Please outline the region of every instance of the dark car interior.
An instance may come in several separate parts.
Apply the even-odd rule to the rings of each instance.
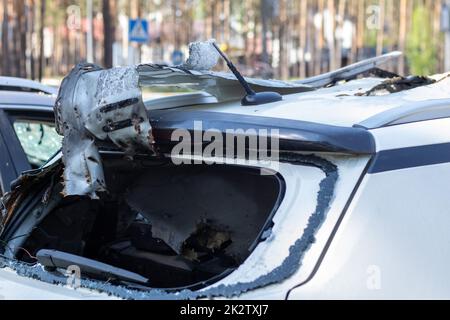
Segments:
[[[148,279],[148,286],[156,288],[200,288],[227,275],[245,261],[259,241],[263,240],[262,234],[272,226],[271,219],[283,195],[284,183],[278,175],[260,175],[260,170],[246,167],[219,165],[175,165],[170,162],[150,160],[144,157],[135,157],[132,161],[112,155],[103,160],[108,191],[97,200],[74,196],[65,197],[59,196],[55,207],[41,222],[36,224],[22,246],[26,250],[17,250],[16,258],[33,264],[41,250],[57,249],[54,259],[70,260],[75,265],[78,257],[92,259],[79,264],[89,266],[89,276],[103,280],[118,281],[122,278],[113,272],[97,272],[96,261],[134,273]],[[56,183],[52,192],[59,195],[62,191],[62,183]],[[61,252],[73,255],[61,258]],[[47,259],[50,251],[46,251]]]

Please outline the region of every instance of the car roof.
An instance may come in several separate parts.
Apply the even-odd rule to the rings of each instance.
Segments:
[[[21,92],[9,91],[5,91],[0,93],[0,109],[16,109],[33,110],[52,111],[55,101],[56,97],[54,96],[36,93]]]
[[[433,84],[381,96],[368,96],[362,95],[387,79],[379,78],[365,78],[346,82],[335,86],[314,91],[287,95],[283,96],[283,100],[278,102],[255,106],[243,106],[237,101],[192,106],[187,108],[203,111],[228,113],[305,121],[337,126],[351,127],[377,115],[383,113],[384,117],[391,112],[397,116],[396,108],[402,107],[403,116],[409,112],[413,113],[417,112],[417,105],[432,100],[436,102],[450,99],[450,77],[442,76]],[[437,113],[422,112],[423,120],[415,117],[415,121],[427,120],[427,116],[434,117]],[[429,102],[430,107],[433,107],[433,103]],[[445,116],[449,112],[440,114]]]
[[[243,106],[237,101],[214,103],[209,95],[199,94],[181,95],[182,100],[186,103],[186,98],[190,96],[194,97],[189,106],[181,107],[185,111],[189,110],[215,112],[295,120],[336,126],[351,127],[355,125],[369,129],[383,126],[390,122],[392,117],[398,117],[399,109],[402,116],[411,122],[449,116],[448,108],[449,108],[450,91],[446,89],[450,86],[450,77],[440,76],[440,80],[433,84],[382,96],[362,96],[361,94],[382,83],[386,79],[373,77],[349,81],[327,88],[319,89],[315,91],[284,95],[282,101],[259,106]],[[52,95],[26,92],[3,91],[0,96],[0,109],[14,109],[51,111],[54,105],[56,97]],[[175,97],[168,97],[145,101],[149,110],[162,109],[165,99],[169,102]],[[420,106],[421,114],[417,117],[417,106]],[[368,119],[374,119],[378,121],[371,121],[370,125],[366,125]],[[173,106],[169,103],[167,107],[177,108],[176,102]],[[206,102],[197,104],[199,97]],[[443,104],[448,106],[445,111],[441,111]],[[435,103],[439,108],[439,112],[432,111],[436,109]],[[412,118],[408,114],[415,114]]]
[[[8,91],[29,92],[40,93],[52,95],[57,95],[58,89],[54,87],[45,85],[40,83],[36,81],[31,80],[22,78],[12,77],[0,76],[0,91]]]

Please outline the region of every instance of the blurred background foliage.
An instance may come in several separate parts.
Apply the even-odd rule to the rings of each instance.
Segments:
[[[367,58],[394,50],[404,51],[405,55],[400,62],[388,66],[388,70],[401,74],[430,74],[450,70],[450,17],[448,0],[94,0],[0,0],[1,38],[1,51],[0,74],[39,79],[47,77],[59,78],[70,70],[73,65],[81,61],[90,61],[107,67],[144,62],[171,64],[179,62],[174,57],[186,58],[189,42],[215,38],[246,75],[267,78],[273,77],[286,79],[301,78],[316,75]],[[130,42],[128,38],[129,19],[147,19],[149,27],[149,39],[144,43]]]

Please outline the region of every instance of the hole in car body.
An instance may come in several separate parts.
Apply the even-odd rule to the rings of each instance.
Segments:
[[[271,219],[283,195],[284,183],[278,175],[260,176],[260,170],[255,168],[221,165],[175,165],[170,162],[137,157],[132,161],[110,154],[103,161],[108,192],[101,194],[99,201],[77,196],[60,197],[56,206],[41,222],[36,224],[22,247],[26,249],[17,251],[17,259],[28,262],[36,262],[29,256],[36,256],[40,249],[52,249],[90,259],[136,273],[149,279],[148,286],[155,288],[205,287],[233,271],[249,256],[264,231],[271,226]],[[62,192],[62,185],[58,184],[52,192]]]

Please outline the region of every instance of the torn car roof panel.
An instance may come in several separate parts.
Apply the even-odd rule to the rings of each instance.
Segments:
[[[222,72],[187,70],[180,67],[174,67],[152,64],[143,64],[136,67],[139,73],[139,82],[142,87],[156,87],[161,86],[165,87],[172,86],[193,90],[203,91],[208,93],[215,97],[219,102],[224,101],[233,101],[240,100],[246,92],[233,74]],[[316,89],[306,85],[278,80],[270,80],[246,78],[247,81],[256,92],[260,92],[269,90],[283,94],[290,94],[311,91]]]
[[[138,84],[138,73],[134,67],[116,68],[104,70],[97,66],[90,64],[78,64],[63,81],[54,109],[57,128],[58,133],[64,136],[62,145],[63,159],[65,165],[64,176],[64,195],[87,195],[93,199],[98,199],[98,192],[104,192],[106,188],[101,159],[96,141],[109,139],[128,154],[132,154],[138,150],[152,151],[153,138],[146,110],[142,100],[141,91]]]

